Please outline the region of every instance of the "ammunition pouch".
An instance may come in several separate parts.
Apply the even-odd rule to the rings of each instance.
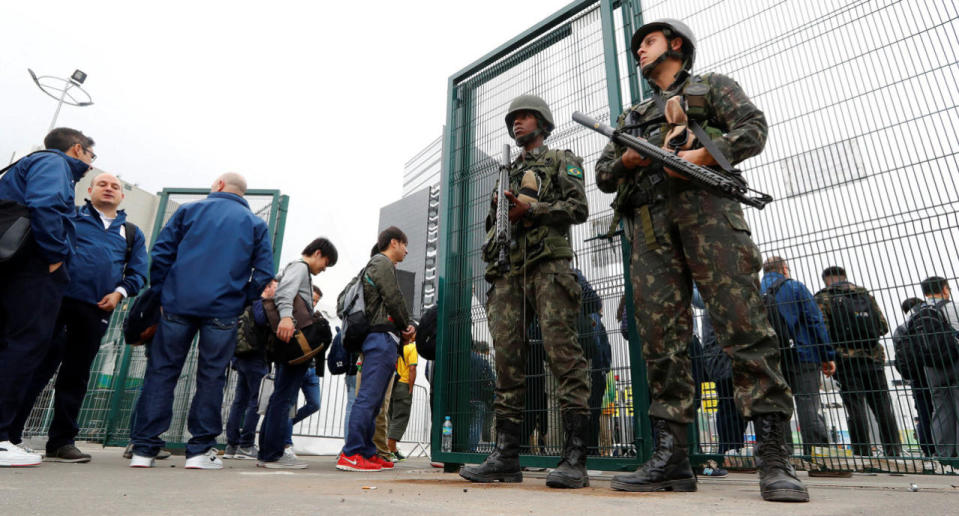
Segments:
[[[706,96],[709,92],[709,88],[708,84],[704,82],[700,76],[693,76],[682,91],[686,102],[686,116],[703,124],[708,118],[708,110]]]

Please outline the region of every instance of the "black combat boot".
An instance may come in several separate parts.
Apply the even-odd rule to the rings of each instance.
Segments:
[[[586,442],[588,437],[589,415],[564,412],[562,416],[565,429],[565,444],[562,459],[558,465],[546,478],[546,485],[555,488],[580,488],[589,486],[589,480],[586,467]]]
[[[793,502],[809,502],[808,491],[797,477],[794,469],[789,460],[789,452],[785,442],[785,430],[786,422],[784,416],[777,414],[762,414],[754,416],[753,421],[757,437],[757,448],[755,457],[760,478],[760,486],[762,498],[768,501]]]
[[[697,490],[697,481],[689,462],[687,438],[687,425],[656,418],[652,418],[656,436],[655,447],[651,458],[636,471],[632,473],[613,476],[611,487],[616,490],[640,492],[667,491],[691,492]]]
[[[460,472],[460,476],[473,482],[488,483],[499,481],[504,482],[522,482],[522,473],[519,461],[519,448],[521,428],[520,424],[507,421],[497,420],[496,425],[497,436],[495,449],[485,460],[482,464],[464,467]]]

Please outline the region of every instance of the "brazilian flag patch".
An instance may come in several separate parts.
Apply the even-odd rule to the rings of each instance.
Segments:
[[[580,179],[584,179],[584,174],[581,168],[577,166],[572,164],[567,164],[567,175]]]

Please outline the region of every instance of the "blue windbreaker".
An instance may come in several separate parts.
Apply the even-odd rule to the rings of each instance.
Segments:
[[[0,178],[0,199],[14,201],[29,208],[31,215],[31,234],[45,260],[50,264],[60,262],[68,263],[75,244],[75,231],[72,219],[75,213],[74,200],[75,183],[90,169],[89,165],[58,150],[49,150],[32,154],[23,158]]]
[[[788,325],[797,350],[800,361],[810,363],[821,363],[835,360],[835,354],[822,314],[811,293],[803,283],[793,280],[784,282],[777,292],[775,297],[780,314]],[[764,273],[761,284],[761,291],[764,295],[776,281],[784,277],[781,273],[774,272]]]
[[[76,208],[74,223],[76,230],[76,248],[68,269],[71,280],[65,292],[66,297],[89,303],[95,304],[118,287],[122,286],[131,297],[136,295],[145,283],[147,271],[147,257],[144,233],[137,227],[129,264],[125,264],[126,246],[126,237],[121,235],[121,229],[126,219],[126,213],[120,209],[109,228],[105,229],[99,214],[88,200],[85,206]]]
[[[248,302],[258,298],[266,284],[274,275],[271,241],[266,223],[251,211],[245,199],[232,193],[216,192],[209,195],[206,199],[181,206],[163,228],[153,247],[150,280],[153,288],[160,288],[162,292],[161,303],[164,310],[174,314],[201,317],[237,317]]]

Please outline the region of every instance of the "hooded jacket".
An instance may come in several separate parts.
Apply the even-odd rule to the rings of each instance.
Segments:
[[[136,227],[129,263],[126,262],[126,236],[121,234],[126,218],[125,210],[118,210],[116,217],[108,228],[104,228],[101,217],[89,200],[85,206],[77,207],[73,221],[76,231],[76,248],[68,269],[71,281],[65,292],[66,297],[89,303],[96,304],[106,295],[122,286],[128,297],[136,296],[145,283],[147,272],[147,256],[144,233]]]
[[[61,262],[68,263],[75,245],[75,230],[72,219],[75,213],[74,200],[74,186],[91,167],[87,164],[56,149],[33,153],[21,159],[0,178],[0,199],[13,201],[30,208],[31,234],[40,251],[41,256],[50,264]]]
[[[822,363],[835,360],[835,353],[822,314],[811,293],[802,282],[794,280],[788,280],[777,290],[775,299],[780,313],[788,326],[791,334],[788,336],[793,339],[801,362],[812,363]],[[784,276],[777,272],[764,273],[761,284],[761,291],[764,295],[773,284]]]

